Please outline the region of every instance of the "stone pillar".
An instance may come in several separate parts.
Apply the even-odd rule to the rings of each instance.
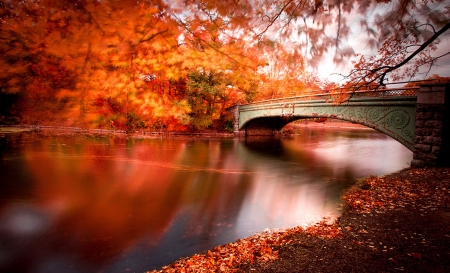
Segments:
[[[428,84],[421,85],[417,98],[417,107],[415,125],[415,133],[413,159],[411,163],[411,167],[436,166],[450,166],[450,151],[449,147],[450,127],[450,84]]]
[[[235,135],[239,135],[243,133],[239,131],[239,105],[235,105],[231,107],[226,109],[228,112],[232,113],[234,117],[233,126],[233,131]]]

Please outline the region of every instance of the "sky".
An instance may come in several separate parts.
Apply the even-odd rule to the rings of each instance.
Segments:
[[[361,30],[359,22],[361,18],[361,15],[357,13],[358,8],[354,8],[350,14],[346,15],[346,20],[351,30],[350,34],[347,40],[347,44],[343,44],[342,46],[350,46],[357,53],[365,55],[372,55],[377,54],[377,48],[373,49],[370,48],[365,41],[366,36]],[[340,74],[347,75],[352,68],[351,59],[342,65],[333,64],[333,53],[326,55],[315,71],[321,79],[327,79],[332,82],[341,83],[345,82]],[[424,67],[414,78],[413,80],[422,80],[435,74],[445,77],[450,77],[450,54],[438,60],[439,62],[428,73],[428,67]],[[441,41],[437,50],[432,54],[435,56],[439,56],[449,52],[450,46],[450,31],[447,31]],[[378,14],[382,14],[386,12],[387,7],[381,7],[373,9],[371,13],[365,15],[372,18]],[[335,31],[331,29],[331,32],[326,34],[332,36],[333,36]],[[438,5],[438,9],[443,8]]]
[[[327,79],[332,82],[341,83],[346,82],[340,74],[348,74],[348,73],[352,67],[351,60],[347,61],[344,65],[338,65],[333,62],[333,57],[331,54],[326,56],[322,62],[319,65],[316,71],[315,71],[320,78],[324,80]],[[436,67],[435,65],[426,76],[424,73],[426,69],[422,69],[420,73],[414,77],[414,80],[421,80],[430,76],[437,74],[442,77],[450,77],[450,54],[438,60]],[[438,56],[444,54],[449,51],[450,45],[450,38],[448,38],[444,41],[443,41],[434,55]],[[363,52],[366,50],[363,48],[354,47],[355,52]],[[372,51],[365,54],[376,54],[376,50]]]
[[[344,81],[342,76],[337,74],[348,74],[348,73],[352,67],[351,60],[350,60],[343,65],[338,65],[333,62],[333,58],[332,54],[328,54],[324,59],[317,68],[316,72],[321,79],[327,79],[332,82],[343,83]],[[423,74],[429,69],[422,69],[419,73],[413,80],[421,80],[430,76],[437,74],[443,77],[450,77],[450,54],[438,60],[437,65],[433,67],[427,75]],[[356,34],[348,40],[355,41],[351,45],[356,53],[361,53],[366,55],[375,54],[377,49],[371,50],[362,43],[358,44],[359,38],[358,40]],[[450,47],[450,37],[448,37],[441,42],[437,50],[434,54],[435,56],[439,56],[444,54],[448,52]]]

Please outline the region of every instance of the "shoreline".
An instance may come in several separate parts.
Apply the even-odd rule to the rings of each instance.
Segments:
[[[141,130],[129,131],[110,129],[101,129],[64,126],[40,125],[0,125],[0,133],[11,133],[29,131],[47,130],[52,131],[64,131],[76,133],[88,133],[111,134],[139,136],[168,136],[179,137],[177,136],[185,137],[183,136],[190,137],[188,136],[196,137],[200,136],[205,137],[221,137],[226,138],[241,137],[231,132],[207,130],[190,132],[172,131],[147,131]],[[285,130],[289,130],[291,128],[299,128],[309,127],[313,128],[352,129],[375,130],[360,124],[344,121],[335,121],[335,120],[323,122],[310,121],[300,122],[288,124],[285,128]]]
[[[342,194],[344,205],[343,214],[330,224],[324,221],[305,228],[297,227],[280,231],[267,231],[184,258],[179,259],[159,270],[147,271],[152,273],[181,272],[290,272],[395,272],[399,271],[412,272],[450,272],[450,167],[445,168],[406,168],[393,173],[381,176],[371,176],[361,180]]]
[[[347,128],[358,129],[371,130],[375,130],[375,129],[368,127],[364,125],[350,122],[331,121],[321,122],[317,122],[311,121],[313,122],[303,123],[304,122],[296,123],[290,123],[294,126],[303,127],[311,127],[332,128]]]

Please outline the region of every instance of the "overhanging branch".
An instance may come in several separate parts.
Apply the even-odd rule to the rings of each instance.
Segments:
[[[412,53],[400,63],[394,66],[380,66],[369,71],[374,74],[382,70],[386,70],[381,73],[380,78],[380,85],[381,85],[385,84],[383,82],[386,75],[391,72],[403,66],[409,62],[416,56],[426,48],[433,42],[441,35],[445,32],[450,29],[450,23],[447,23],[445,26],[438,31],[420,46],[417,50]]]

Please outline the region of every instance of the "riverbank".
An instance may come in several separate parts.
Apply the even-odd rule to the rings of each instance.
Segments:
[[[298,120],[289,124],[284,128],[282,129],[297,128],[307,127],[322,128],[337,128],[337,129],[341,128],[364,129],[375,130],[364,125],[347,121],[340,120],[336,119],[321,119],[313,120],[309,119],[305,119],[303,120]]]
[[[373,272],[450,272],[450,168],[426,168],[424,169],[406,169],[396,173],[381,177],[368,177],[344,193],[342,197],[345,203],[343,215],[330,225],[324,222],[305,228],[300,227],[278,232],[266,232],[225,245],[217,247],[206,252],[179,260],[157,272]]]
[[[0,133],[16,133],[28,131],[36,131],[45,132],[51,134],[81,134],[79,133],[93,134],[123,135],[141,137],[158,137],[162,136],[177,137],[192,137],[215,138],[213,137],[222,138],[231,138],[236,136],[232,133],[223,131],[208,130],[198,131],[146,131],[140,130],[130,131],[107,129],[98,129],[74,127],[50,126],[21,125],[20,125],[0,125]]]
[[[0,125],[0,133],[15,133],[27,131],[43,131],[55,134],[62,133],[80,133],[103,134],[131,135],[136,136],[144,136],[148,137],[157,136],[183,137],[208,138],[214,137],[223,138],[230,138],[235,137],[235,134],[231,132],[212,130],[186,131],[187,132],[169,131],[150,131],[138,130],[130,132],[121,130],[105,129],[98,129],[75,127],[54,126],[38,125]],[[289,124],[283,128],[283,131],[288,134],[295,134],[300,132],[301,128],[305,127],[322,128],[326,128],[341,129],[339,128],[365,129],[374,130],[363,125],[355,123],[333,119],[325,120],[327,121],[318,122],[309,119],[307,120],[302,120]]]

